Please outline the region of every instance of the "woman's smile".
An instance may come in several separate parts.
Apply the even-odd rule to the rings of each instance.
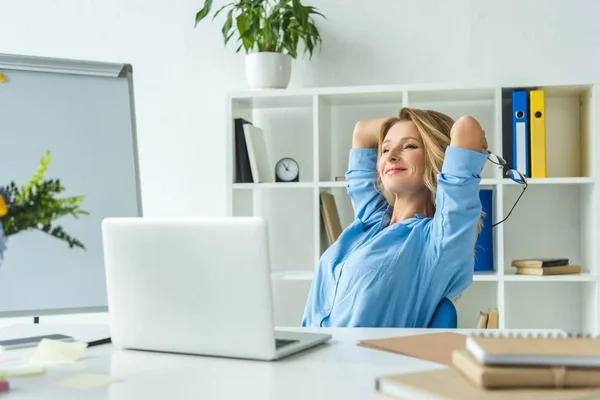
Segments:
[[[390,167],[385,170],[385,175],[390,175],[395,174],[406,171],[406,168],[398,167]]]

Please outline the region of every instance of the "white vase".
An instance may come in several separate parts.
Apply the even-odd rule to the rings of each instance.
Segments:
[[[275,52],[254,52],[246,55],[245,65],[246,77],[248,85],[253,89],[283,89],[287,87],[290,81],[291,76],[292,58],[287,54]]]

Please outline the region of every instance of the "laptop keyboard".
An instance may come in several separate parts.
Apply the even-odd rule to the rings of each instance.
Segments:
[[[298,342],[298,340],[279,339],[275,339],[276,349],[278,349],[281,347]]]

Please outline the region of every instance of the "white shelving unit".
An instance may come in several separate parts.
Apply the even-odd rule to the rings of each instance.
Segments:
[[[395,85],[387,86],[316,88],[231,93],[227,99],[227,177],[228,211],[230,216],[259,215],[267,219],[269,226],[276,323],[280,325],[299,325],[309,287],[320,256],[327,245],[320,215],[319,192],[328,191],[334,194],[343,225],[347,226],[353,218],[350,200],[346,193],[346,182],[334,181],[346,171],[354,124],[361,119],[396,115],[402,106],[435,109],[456,117],[470,115],[478,119],[485,130],[492,152],[502,155],[502,87],[472,86]],[[547,151],[547,178],[529,179],[527,190],[508,220],[494,228],[494,271],[475,273],[474,281],[458,302],[459,327],[474,327],[479,311],[494,307],[499,309],[499,328],[557,328],[575,332],[600,332],[600,307],[598,233],[600,226],[598,187],[599,128],[600,107],[597,84],[575,84],[567,86],[544,86],[535,84],[546,91]],[[233,172],[235,167],[233,120],[237,117],[245,118],[264,130],[272,163],[283,157],[293,157],[300,164],[300,183],[235,184]],[[515,275],[510,260],[531,257],[568,257],[572,264],[582,265],[584,273],[577,275],[531,277]],[[484,168],[482,186],[494,190],[494,222],[503,219],[523,187],[502,176],[504,171],[489,161]]]

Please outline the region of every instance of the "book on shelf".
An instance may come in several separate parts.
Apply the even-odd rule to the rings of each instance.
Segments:
[[[255,183],[265,183],[274,182],[274,172],[270,156],[266,146],[266,141],[264,135],[264,131],[260,128],[252,124],[247,123],[243,124],[244,134],[253,181]]]
[[[234,118],[234,150],[235,172],[234,183],[254,183],[250,162],[244,130],[244,124],[251,124],[251,122],[241,118]]]
[[[236,118],[234,121],[234,143],[235,165],[235,183],[257,183],[274,182],[274,167],[269,153],[267,147],[263,129],[242,118]]]
[[[477,319],[475,329],[497,329],[498,325],[499,313],[497,308],[489,308],[488,311],[480,311],[479,315]]]
[[[529,275],[540,276],[557,275],[580,274],[582,270],[581,266],[571,265],[565,266],[560,266],[544,268],[530,268],[522,267],[516,268],[516,275]]]
[[[334,196],[330,193],[326,192],[320,192],[320,206],[322,219],[329,245],[333,244],[337,240],[343,229],[342,228],[341,222]]]
[[[520,259],[511,261],[511,266],[516,267],[516,275],[532,275],[536,276],[553,275],[576,274],[581,273],[582,269],[580,265],[569,265],[569,258],[534,258],[530,259]]]
[[[515,267],[536,268],[550,267],[559,266],[565,266],[569,264],[569,258],[531,258],[529,259],[520,259],[512,260],[511,265]]]
[[[478,329],[484,329],[487,327],[487,323],[489,316],[489,312],[480,311],[479,315],[477,319],[475,328]]]

